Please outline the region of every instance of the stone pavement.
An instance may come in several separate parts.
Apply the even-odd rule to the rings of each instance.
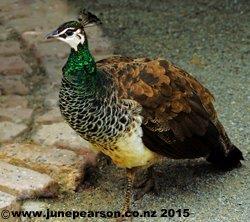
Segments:
[[[52,196],[56,196],[60,192],[73,192],[84,178],[84,170],[87,165],[95,163],[95,155],[88,149],[88,143],[79,137],[63,120],[57,105],[57,100],[61,76],[61,70],[69,52],[69,47],[62,43],[44,40],[44,35],[54,29],[63,22],[76,18],[77,12],[68,6],[67,2],[63,0],[45,1],[1,0],[0,5],[1,14],[0,19],[0,124],[0,211],[4,209],[19,209],[21,203],[17,203],[17,199],[23,199]],[[108,39],[104,37],[100,28],[92,27],[87,30],[92,51],[97,59],[103,58],[112,54],[112,48]]]

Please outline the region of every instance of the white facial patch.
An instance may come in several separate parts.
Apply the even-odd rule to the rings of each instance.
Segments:
[[[82,34],[80,29],[78,29],[75,31],[73,31],[73,34],[71,35],[66,36],[66,38],[60,37],[60,35],[65,34],[66,34],[67,30],[73,30],[75,29],[69,28],[68,28],[64,30],[55,37],[62,41],[67,43],[73,48],[77,51],[77,47],[79,44],[79,43],[83,44],[85,40],[85,38],[83,34]]]

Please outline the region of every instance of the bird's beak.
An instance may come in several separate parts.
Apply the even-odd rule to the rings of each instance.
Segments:
[[[46,39],[50,39],[54,38],[58,35],[58,31],[56,30],[53,31],[49,33],[45,36]]]

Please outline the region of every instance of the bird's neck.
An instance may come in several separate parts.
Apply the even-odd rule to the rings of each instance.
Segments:
[[[63,77],[65,78],[71,83],[76,86],[83,87],[92,83],[95,84],[95,82],[97,74],[96,64],[94,59],[89,50],[87,41],[82,44],[77,45],[77,50],[76,50],[72,48],[71,52],[65,65],[63,68]]]

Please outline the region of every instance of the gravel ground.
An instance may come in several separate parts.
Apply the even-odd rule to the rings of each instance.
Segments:
[[[134,221],[219,221],[238,221],[242,222],[249,221],[250,204],[249,153],[250,149],[249,134],[250,111],[249,102],[249,72],[250,66],[249,62],[250,6],[248,0],[227,0],[223,1],[207,0],[192,1],[170,0],[143,0],[124,1],[120,0],[94,0],[88,1],[68,2],[75,7],[83,6],[100,16],[103,21],[104,30],[114,43],[116,53],[136,57],[163,57],[168,59],[193,74],[214,93],[216,100],[216,107],[221,120],[232,140],[243,152],[246,159],[242,167],[226,173],[218,172],[202,160],[194,161],[167,161],[158,167],[164,173],[159,180],[161,187],[161,192],[159,196],[147,195],[141,200],[134,203],[133,210],[157,210],[159,215],[161,209],[181,209],[186,208],[190,209],[191,215],[187,218],[141,218]],[[46,200],[50,209],[68,210],[72,209],[83,210],[117,210],[121,208],[123,191],[125,184],[124,171],[113,166],[102,163],[97,178],[95,187],[65,197],[60,197],[58,201]],[[103,221],[103,219],[89,219],[89,221]]]

